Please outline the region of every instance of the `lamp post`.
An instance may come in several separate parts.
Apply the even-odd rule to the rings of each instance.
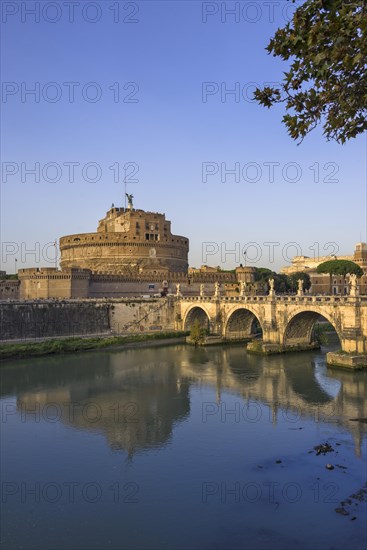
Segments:
[[[16,276],[17,273],[17,261],[18,261],[16,257],[14,260],[14,272]]]

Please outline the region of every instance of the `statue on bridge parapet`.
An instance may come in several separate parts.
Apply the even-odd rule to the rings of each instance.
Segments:
[[[203,298],[205,297],[205,293],[204,290],[205,286],[204,284],[200,284],[200,297]]]
[[[269,296],[275,296],[275,291],[274,286],[275,282],[273,278],[269,279]]]
[[[243,297],[246,295],[246,289],[247,285],[245,281],[241,281],[240,284],[240,296]]]
[[[215,284],[215,289],[214,296],[215,298],[219,298],[220,296],[220,285],[218,281],[216,281]]]
[[[181,286],[179,282],[177,285],[176,283],[176,297],[180,298],[181,296],[182,298],[182,292],[181,294],[180,286]]]
[[[297,282],[298,282],[298,287],[297,294],[298,296],[302,296],[304,295],[303,286],[303,281],[300,277]]]
[[[350,288],[349,293],[350,296],[355,297],[359,295],[357,285],[357,275],[355,274],[351,274],[349,277]]]

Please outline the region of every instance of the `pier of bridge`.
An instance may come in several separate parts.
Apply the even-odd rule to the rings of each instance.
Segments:
[[[177,329],[188,330],[196,320],[211,334],[219,335],[223,341],[251,341],[247,347],[249,351],[264,353],[277,353],[309,349],[316,347],[316,343],[312,341],[314,324],[323,317],[333,326],[340,340],[341,350],[336,353],[329,353],[327,359],[329,364],[348,367],[367,367],[367,296],[319,296],[297,295],[272,295],[262,296],[213,296],[177,297],[176,308],[176,319]]]

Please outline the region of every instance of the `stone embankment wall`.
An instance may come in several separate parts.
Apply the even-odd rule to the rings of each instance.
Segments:
[[[120,334],[128,332],[138,332],[174,330],[175,326],[174,301],[167,299],[139,299],[135,300],[125,299],[118,300],[82,300],[7,302],[0,303],[0,340],[12,340],[66,336],[96,335],[103,334]]]
[[[110,330],[109,315],[109,305],[105,303],[98,304],[91,302],[54,301],[56,302],[17,302],[0,304],[0,340],[10,339],[37,338],[59,336],[68,336],[106,333]]]
[[[111,305],[110,316],[111,328],[114,333],[119,334],[127,332],[166,331],[175,330],[175,313],[174,300],[161,298],[159,299],[137,300],[126,300],[114,301]]]

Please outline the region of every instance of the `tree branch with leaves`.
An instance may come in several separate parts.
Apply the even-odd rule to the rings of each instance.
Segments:
[[[284,103],[287,112],[282,119],[292,139],[301,141],[309,133],[321,123],[327,140],[333,139],[342,144],[367,130],[367,15],[366,0],[306,0],[295,12],[291,21],[283,28],[278,29],[266,49],[269,53],[286,61],[290,61],[289,69],[284,74],[284,79],[279,87],[271,87],[257,88],[253,95],[258,103],[269,108],[278,103]]]

